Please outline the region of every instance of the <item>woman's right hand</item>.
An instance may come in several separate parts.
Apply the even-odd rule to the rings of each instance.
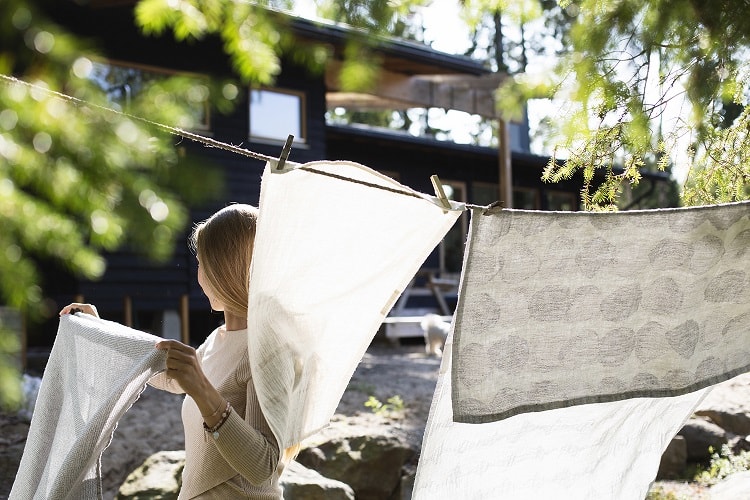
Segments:
[[[98,312],[96,307],[92,304],[76,303],[71,303],[63,308],[59,313],[60,316],[67,314],[71,314],[75,312],[80,312],[91,315],[95,317],[99,318]]]

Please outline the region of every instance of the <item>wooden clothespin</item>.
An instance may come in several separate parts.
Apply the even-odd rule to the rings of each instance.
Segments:
[[[294,136],[290,134],[287,139],[282,149],[276,168],[278,170],[282,170],[288,157],[289,156],[294,137]]]
[[[498,200],[494,202],[487,206],[483,212],[483,215],[490,215],[498,213],[503,210],[503,204],[504,202]]]
[[[452,208],[450,202],[447,197],[444,190],[442,185],[437,175],[431,175],[430,179],[433,185],[436,196],[440,201],[443,206],[446,210],[450,210]]]

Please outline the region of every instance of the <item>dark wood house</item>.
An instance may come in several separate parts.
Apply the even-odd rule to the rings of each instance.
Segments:
[[[500,199],[508,206],[532,209],[577,210],[580,182],[544,185],[539,178],[548,158],[530,154],[527,123],[508,123],[499,148],[477,147],[369,127],[327,124],[326,112],[336,107],[378,109],[438,108],[453,109],[498,120],[491,94],[501,77],[468,58],[440,53],[420,44],[398,40],[381,40],[376,44],[384,65],[380,85],[370,94],[344,94],[338,87],[339,61],[332,60],[323,74],[315,75],[286,60],[273,88],[241,89],[239,103],[232,114],[207,113],[200,132],[222,142],[236,144],[265,155],[278,156],[288,133],[296,135],[289,160],[299,163],[321,159],[352,160],[379,170],[418,190],[432,193],[430,176],[436,174],[457,200],[484,205]],[[201,341],[221,317],[213,315],[196,281],[197,267],[186,243],[186,233],[168,263],[155,265],[126,250],[110,254],[105,276],[94,282],[56,276],[48,290],[59,306],[75,299],[95,302],[104,317],[159,334],[189,338],[193,343]],[[176,43],[171,36],[144,37],[133,23],[133,2],[100,0],[86,3],[61,0],[50,6],[50,16],[75,34],[94,40],[111,64],[135,70],[223,77],[231,76],[231,67],[218,40],[209,39],[189,44]],[[184,144],[190,154],[199,155],[222,169],[228,187],[221,198],[203,206],[191,207],[191,219],[198,222],[228,202],[258,203],[262,162],[198,144]],[[455,275],[459,272],[467,223],[466,214],[424,265],[435,275]],[[328,44],[340,52],[349,33],[342,27],[295,18],[289,26],[301,38]],[[29,346],[49,346],[57,324],[52,319],[49,324],[29,327]],[[267,104],[272,102],[284,123],[266,120]]]

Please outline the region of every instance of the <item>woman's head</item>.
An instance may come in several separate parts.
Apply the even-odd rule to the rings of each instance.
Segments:
[[[237,316],[247,316],[247,308],[250,266],[256,229],[258,208],[243,204],[232,204],[220,210],[204,221],[195,226],[190,239],[190,243],[199,262],[199,283],[208,297],[214,310],[220,308],[227,312]]]

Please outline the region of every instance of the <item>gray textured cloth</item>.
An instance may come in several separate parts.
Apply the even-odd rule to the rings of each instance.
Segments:
[[[43,376],[24,451],[10,496],[10,500],[53,499],[84,500],[102,498],[100,467],[101,455],[110,441],[118,421],[142,392],[149,378],[165,368],[166,352],[153,348],[159,338],[121,325],[82,314],[61,316],[57,335]]]
[[[676,396],[710,386],[747,371],[750,366],[750,204],[745,202],[713,206],[612,213],[535,212],[504,209],[484,215],[482,210],[474,208],[455,320],[452,393],[454,421],[476,423],[493,421],[524,412],[632,398]]]

